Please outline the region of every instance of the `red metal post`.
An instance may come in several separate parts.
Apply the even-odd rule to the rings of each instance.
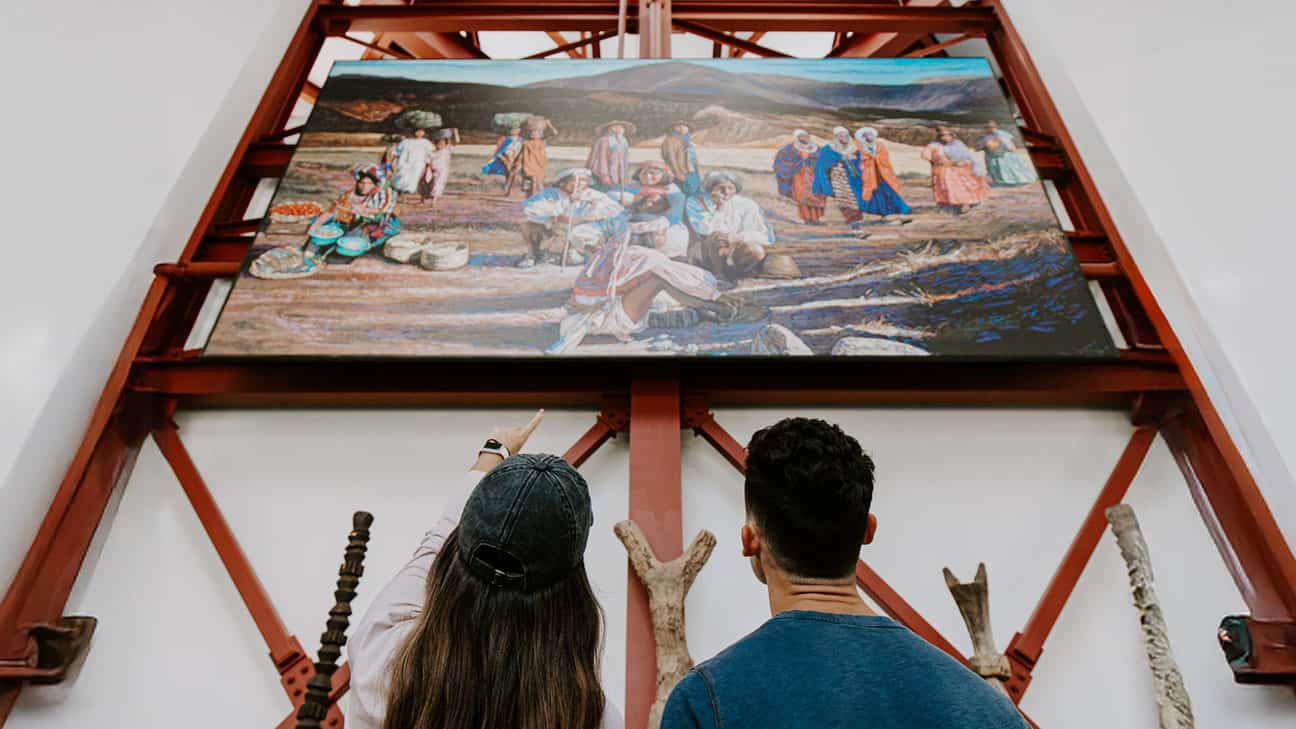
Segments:
[[[1218,549],[1254,619],[1262,621],[1291,622],[1296,614],[1296,569],[1290,548],[1254,483],[1237,479],[1214,444],[1200,413],[1191,409],[1167,420],[1162,427],[1162,432],[1189,486],[1190,492]]]
[[[678,382],[671,379],[637,379],[631,384],[630,411],[629,518],[640,526],[655,554],[663,561],[674,559],[683,551],[682,523],[680,394]],[[627,562],[628,587],[626,637],[627,647],[625,717],[629,729],[644,729],[656,689],[656,665],[655,646],[646,592]]]
[[[1121,502],[1138,472],[1157,433],[1156,427],[1142,426],[1136,428],[1104,486],[1095,500],[1071,544],[1023,629],[1011,639],[1005,653],[1012,665],[1013,675],[1005,685],[1014,701],[1020,701],[1031,680],[1031,673],[1042,652],[1043,645],[1071,594],[1107,526],[1104,510]]]

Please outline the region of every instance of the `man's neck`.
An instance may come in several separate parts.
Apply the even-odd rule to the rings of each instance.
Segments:
[[[806,611],[847,615],[877,615],[862,599],[853,581],[804,581],[782,575],[766,575],[771,615],[792,611]]]

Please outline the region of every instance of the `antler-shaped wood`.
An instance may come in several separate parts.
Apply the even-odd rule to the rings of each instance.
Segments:
[[[716,537],[709,531],[700,531],[684,553],[675,559],[664,563],[657,559],[640,528],[633,521],[625,520],[615,525],[614,531],[626,549],[633,569],[647,591],[656,649],[657,686],[656,697],[650,709],[648,729],[657,729],[667,700],[673,687],[694,665],[687,647],[684,605],[686,595],[698,573],[709,558],[716,543]]]
[[[349,534],[343,562],[339,569],[335,593],[335,605],[330,611],[315,667],[315,674],[308,684],[305,699],[298,711],[296,729],[319,729],[327,716],[330,704],[329,697],[332,690],[332,679],[344,644],[351,614],[350,602],[354,599],[363,570],[363,563],[370,537],[369,529],[374,517],[368,512],[358,511],[353,514],[353,527]]]
[[[1153,584],[1153,576],[1149,551],[1133,509],[1124,503],[1104,510],[1127,566],[1135,604],[1139,612],[1148,660],[1153,676],[1161,729],[1192,729],[1194,722],[1188,693],[1170,647],[1168,631]]]
[[[991,685],[1007,695],[1004,681],[1011,677],[1011,667],[1004,654],[996,650],[992,630],[988,600],[988,582],[984,563],[980,563],[973,581],[968,583],[959,582],[948,567],[943,569],[944,579],[961,613],[972,640],[974,654],[969,660],[969,667]]]

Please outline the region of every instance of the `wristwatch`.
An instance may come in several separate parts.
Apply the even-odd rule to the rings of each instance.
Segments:
[[[507,460],[510,456],[509,450],[499,441],[493,438],[487,440],[479,450],[479,454],[486,453],[497,455],[503,459]]]

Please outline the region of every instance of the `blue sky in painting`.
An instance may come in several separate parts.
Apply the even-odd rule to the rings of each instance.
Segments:
[[[639,59],[545,60],[508,60],[340,61],[333,65],[329,76],[362,75],[429,81],[478,83],[514,87],[554,79],[595,75],[647,63],[687,63],[718,68],[731,73],[784,75],[826,82],[889,85],[903,85],[933,78],[991,78],[993,73],[984,58],[925,58],[921,59],[744,59],[740,60],[684,59],[643,60]]]

